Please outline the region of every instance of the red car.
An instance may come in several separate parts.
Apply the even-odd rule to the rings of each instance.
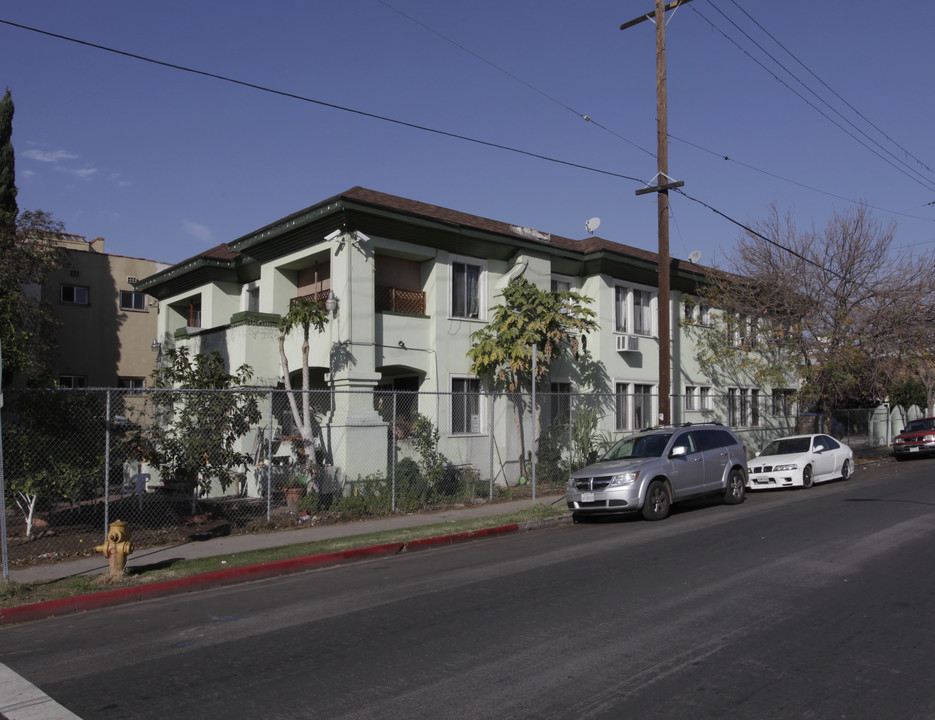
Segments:
[[[903,460],[912,455],[931,453],[935,453],[935,417],[910,420],[903,430],[893,440],[893,449],[896,460]]]

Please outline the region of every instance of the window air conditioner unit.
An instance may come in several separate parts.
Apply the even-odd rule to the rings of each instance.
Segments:
[[[618,352],[635,352],[639,351],[639,336],[623,335],[618,335],[616,338],[616,348]]]

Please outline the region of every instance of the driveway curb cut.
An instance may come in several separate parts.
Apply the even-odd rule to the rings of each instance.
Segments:
[[[335,552],[303,556],[264,563],[208,572],[186,578],[65,598],[12,608],[0,608],[0,625],[32,621],[189,592],[289,574],[341,564],[345,562],[391,556],[401,553],[450,545],[561,524],[570,523],[570,515],[541,521],[526,522],[521,526],[515,523],[486,529],[403,542],[396,542]]]

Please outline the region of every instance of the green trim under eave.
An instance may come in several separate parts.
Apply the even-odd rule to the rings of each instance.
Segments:
[[[250,325],[277,326],[281,318],[281,314],[271,313],[264,313],[252,311],[242,311],[233,314],[230,319],[230,325],[232,326],[245,324]]]

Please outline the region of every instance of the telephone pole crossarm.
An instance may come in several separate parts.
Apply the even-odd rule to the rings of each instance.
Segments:
[[[638,24],[644,21],[654,19],[654,13],[651,12],[621,25],[619,29],[623,30]],[[675,0],[664,7],[664,12],[667,12],[687,3],[692,1],[690,0]]]
[[[642,195],[655,192],[666,192],[671,189],[675,189],[684,186],[684,181],[672,181],[667,183],[650,186],[635,191],[635,195]]]

